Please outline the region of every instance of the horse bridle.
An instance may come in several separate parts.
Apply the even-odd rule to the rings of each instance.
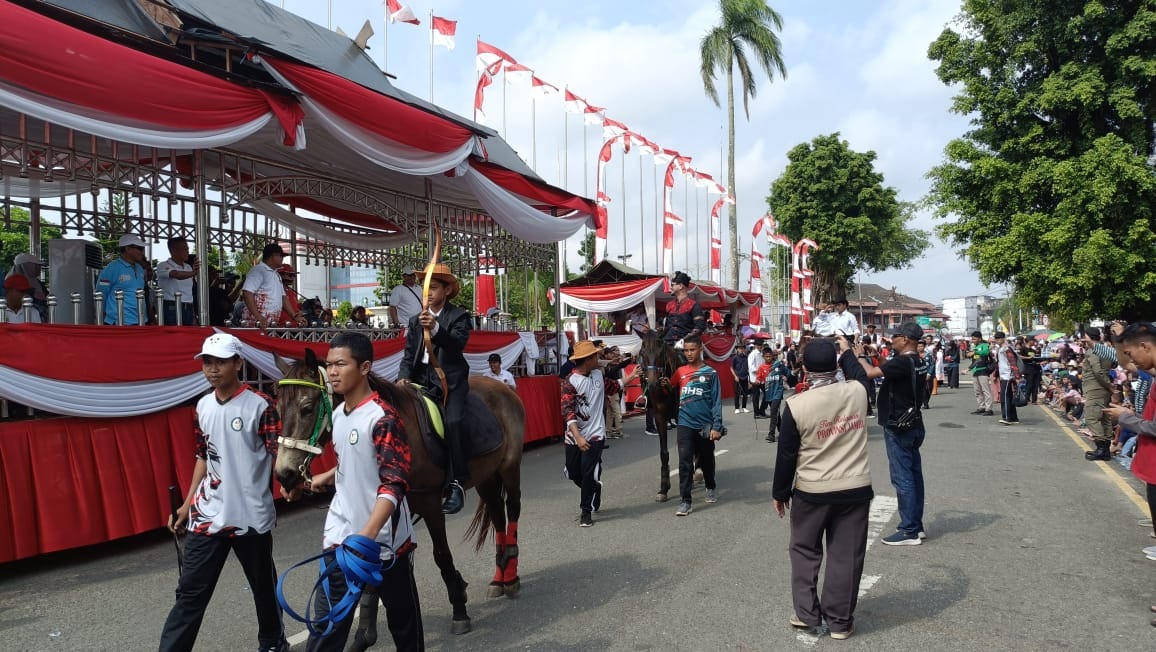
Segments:
[[[312,458],[323,453],[319,445],[321,435],[333,414],[332,393],[321,368],[318,367],[318,382],[313,382],[309,380],[285,378],[278,381],[278,386],[303,386],[321,391],[321,409],[316,413],[312,433],[308,441],[293,439],[280,435],[277,440],[279,446],[290,449],[301,450],[307,454],[297,469],[302,478],[309,482],[310,478],[308,471]]]

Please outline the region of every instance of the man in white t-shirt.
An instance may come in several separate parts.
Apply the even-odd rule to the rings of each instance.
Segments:
[[[181,318],[180,325],[194,325],[195,318],[193,309],[194,299],[194,281],[200,265],[199,261],[191,266],[188,262],[189,256],[189,244],[184,237],[175,237],[168,240],[169,259],[159,264],[156,269],[157,282],[163,293],[163,325],[177,325],[178,300],[175,294],[180,293],[179,306]]]
[[[404,328],[408,326],[411,318],[422,312],[421,287],[416,284],[416,273],[414,267],[408,266],[403,269],[403,281],[391,290],[390,295],[389,317],[391,326]]]
[[[488,358],[488,369],[480,374],[486,377],[500,381],[504,383],[516,391],[517,387],[514,377],[509,371],[502,368],[502,359],[499,353],[492,353]]]
[[[600,509],[602,495],[601,472],[601,454],[605,444],[605,386],[603,373],[599,365],[601,350],[590,341],[583,340],[577,343],[570,355],[570,361],[574,363],[574,369],[562,386],[562,416],[565,423],[565,467],[568,478],[580,488],[580,527],[593,526],[592,513]]]
[[[859,325],[854,315],[848,311],[848,302],[845,296],[836,293],[827,307],[817,315],[814,322],[813,329],[817,335],[827,337],[839,334],[850,336],[857,336],[860,332]]]
[[[301,324],[305,323],[301,311],[295,311],[288,301],[281,277],[277,270],[283,264],[284,252],[279,244],[269,244],[264,247],[262,254],[262,261],[253,267],[246,276],[242,289],[242,296],[245,306],[243,319],[255,322],[258,327],[263,329],[276,322],[282,310],[286,310],[294,320]]]
[[[23,308],[23,298],[31,295],[33,290],[27,278],[22,275],[11,275],[4,280],[5,298],[5,304],[4,309],[7,323],[17,324],[22,323],[41,323],[39,312],[33,307],[28,312],[27,320]]]

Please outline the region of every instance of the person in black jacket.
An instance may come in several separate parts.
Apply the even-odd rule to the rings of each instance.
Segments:
[[[445,514],[454,514],[461,510],[464,503],[464,487],[471,477],[462,446],[464,412],[468,395],[469,366],[464,356],[464,350],[472,329],[472,322],[469,312],[448,302],[460,293],[460,284],[447,265],[437,263],[433,268],[426,305],[419,314],[411,318],[406,333],[406,345],[399,372],[398,383],[404,384],[411,381],[423,386],[438,402],[443,404],[446,440],[449,454],[449,466],[447,477],[452,478],[442,510]],[[448,393],[443,396],[443,386],[430,357],[431,353],[444,371]],[[431,329],[432,351],[425,351],[425,329]],[[424,282],[425,270],[419,274],[419,281]]]

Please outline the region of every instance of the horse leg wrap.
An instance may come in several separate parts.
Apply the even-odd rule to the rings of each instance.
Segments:
[[[500,564],[503,569],[503,582],[507,584],[512,583],[518,579],[518,557],[519,553],[517,539],[517,534],[518,526],[517,522],[509,522],[505,538],[506,547],[504,557],[504,563]]]
[[[498,531],[495,535],[495,545],[496,551],[495,560],[496,570],[491,584],[500,584],[504,582],[503,561],[506,555],[507,545],[506,534]]]

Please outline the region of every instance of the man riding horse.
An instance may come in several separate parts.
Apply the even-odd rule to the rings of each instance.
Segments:
[[[690,335],[702,335],[706,330],[706,322],[704,314],[698,302],[688,295],[688,288],[691,282],[690,278],[685,272],[677,271],[671,277],[670,282],[673,299],[666,304],[666,315],[663,336],[663,340],[669,345],[680,351],[680,358],[684,364],[686,359],[681,353],[683,339]]]

